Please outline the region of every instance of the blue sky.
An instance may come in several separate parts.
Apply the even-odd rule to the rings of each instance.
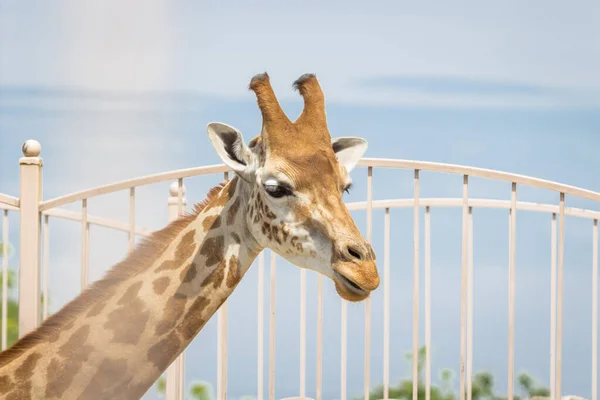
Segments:
[[[540,177],[600,191],[598,149],[600,145],[600,75],[599,6],[590,1],[485,4],[453,1],[442,4],[397,2],[306,2],[298,6],[269,3],[224,5],[190,2],[3,1],[0,5],[0,192],[18,195],[18,161],[22,141],[34,137],[43,144],[45,198],[141,175],[220,162],[204,133],[207,121],[219,120],[238,127],[248,139],[260,131],[260,115],[247,85],[252,75],[267,70],[285,110],[293,118],[301,111],[301,101],[290,85],[302,72],[316,72],[326,93],[329,125],[333,136],[362,136],[369,141],[368,157],[415,159],[473,165]],[[492,370],[501,393],[506,389],[507,303],[507,214],[496,210],[475,210],[474,370]],[[518,214],[516,296],[516,371],[529,371],[543,383],[548,384],[550,216],[523,212]],[[591,222],[568,218],[565,269],[564,392],[590,396],[591,270]],[[445,367],[458,371],[460,319],[460,210],[433,210],[432,215],[433,363],[434,377]],[[391,379],[393,383],[410,373],[403,356],[412,346],[412,210],[392,211],[392,308]],[[256,298],[257,270],[253,267],[230,301],[229,394],[234,397],[256,392]],[[276,397],[296,395],[298,384],[299,270],[281,261],[277,273]],[[52,220],[51,225],[51,293],[53,311],[77,294],[79,281],[79,223]],[[337,399],[339,384],[339,301],[330,281],[324,284],[324,398]],[[214,319],[188,349],[187,379],[216,380],[216,324]],[[124,256],[127,248],[127,236],[100,228],[92,230],[91,277],[95,279]],[[364,305],[349,307],[348,394],[362,394]],[[157,229],[166,223],[168,183],[138,189],[137,220],[141,226]],[[412,196],[410,171],[374,171],[374,198],[379,199]],[[373,297],[371,383],[381,383],[383,291]],[[422,173],[422,196],[460,197],[461,177]],[[309,273],[308,311],[308,394],[314,393],[316,277]],[[127,220],[127,192],[90,200],[90,213]],[[472,196],[509,199],[509,185],[473,179]],[[220,177],[187,180],[189,203],[197,202]],[[359,168],[353,174],[355,186],[347,201],[365,200],[366,169]],[[383,214],[374,213],[374,247],[383,261]],[[523,188],[519,199],[557,203],[556,194]],[[600,209],[595,203],[568,198],[568,205]],[[11,216],[11,236],[18,246],[18,217]],[[364,213],[354,213],[361,228],[365,228]]]

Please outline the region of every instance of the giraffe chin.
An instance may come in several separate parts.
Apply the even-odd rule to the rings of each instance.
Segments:
[[[370,295],[370,291],[364,290],[359,288],[349,280],[342,275],[335,271],[333,279],[337,293],[345,300],[352,302],[359,302],[364,300]]]

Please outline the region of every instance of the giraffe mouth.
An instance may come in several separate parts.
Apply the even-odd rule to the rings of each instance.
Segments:
[[[369,291],[361,288],[360,286],[353,281],[336,271],[334,271],[334,276],[339,284],[346,290],[352,293],[360,296],[364,296],[368,295]]]

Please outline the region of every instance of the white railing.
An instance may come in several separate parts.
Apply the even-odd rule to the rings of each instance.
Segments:
[[[515,265],[517,211],[548,213],[551,229],[551,315],[549,360],[550,366],[550,386],[552,399],[560,398],[562,391],[563,272],[564,268],[565,215],[589,220],[593,239],[592,256],[592,311],[591,400],[597,400],[597,380],[598,222],[600,211],[565,206],[566,195],[600,202],[600,193],[531,177],[477,168],[438,163],[385,159],[362,159],[358,165],[367,169],[367,201],[348,203],[349,210],[365,210],[367,214],[366,239],[371,240],[373,228],[372,212],[378,209],[384,210],[384,245],[382,286],[384,301],[383,348],[383,375],[384,399],[388,399],[390,359],[390,209],[413,208],[414,215],[413,236],[414,245],[413,320],[413,354],[417,354],[419,346],[420,228],[420,212],[424,209],[424,311],[426,358],[425,367],[426,400],[430,399],[431,373],[431,244],[431,209],[447,207],[462,208],[460,360],[460,400],[471,400],[473,343],[473,209],[492,208],[509,210],[509,308],[507,361],[508,365],[508,400],[513,400],[514,365]],[[184,179],[197,176],[221,174],[227,179],[229,172],[223,164],[167,172],[119,182],[43,201],[41,189],[42,173],[41,147],[36,141],[28,141],[23,147],[24,156],[21,160],[20,198],[0,194],[0,208],[3,212],[2,243],[9,243],[8,213],[20,212],[19,337],[39,325],[40,270],[43,270],[43,319],[48,315],[49,217],[79,221],[81,225],[81,290],[88,286],[89,250],[89,226],[96,225],[129,232],[129,250],[133,249],[136,235],[148,235],[150,231],[135,224],[136,187],[173,180],[168,200],[169,220],[175,220],[184,210],[186,205]],[[414,196],[408,199],[373,200],[373,168],[394,168],[414,171]],[[455,174],[463,177],[462,198],[420,198],[420,175],[421,171]],[[129,218],[127,222],[88,215],[87,199],[129,189]],[[264,355],[264,252],[258,256],[258,304],[257,399],[264,399],[263,375]],[[218,311],[217,397],[225,400],[227,391],[227,302]],[[275,399],[275,274],[276,256],[271,252],[270,265],[269,362],[268,399]],[[511,200],[478,199],[469,197],[469,176],[511,183]],[[306,270],[301,270],[300,291],[300,384],[299,397],[306,397]],[[341,299],[341,322],[340,399],[347,400],[347,302]],[[167,369],[167,400],[183,398],[184,354]],[[322,278],[318,275],[316,398],[322,398]],[[517,201],[517,186],[526,186],[549,190],[557,193],[558,205]],[[365,339],[364,394],[367,400],[371,389],[370,370],[371,302],[367,298],[365,304]],[[2,307],[2,350],[6,347],[7,246],[4,246],[2,269],[3,284]],[[417,400],[417,357],[413,357],[413,400]],[[81,202],[80,214],[58,207]]]

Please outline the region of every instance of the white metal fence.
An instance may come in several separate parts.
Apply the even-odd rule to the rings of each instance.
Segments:
[[[505,209],[509,218],[509,308],[507,361],[508,365],[508,399],[512,400],[514,391],[514,367],[515,265],[517,210],[547,213],[551,228],[551,306],[550,347],[548,351],[551,397],[556,400],[562,395],[563,289],[565,215],[588,220],[592,237],[592,326],[590,371],[592,384],[591,399],[597,400],[597,382],[598,222],[600,212],[587,209],[565,207],[566,197],[581,198],[600,203],[600,193],[531,177],[477,168],[437,163],[387,159],[362,159],[357,166],[367,169],[367,201],[348,203],[349,210],[365,210],[367,218],[366,239],[371,240],[373,228],[372,210],[384,210],[384,248],[383,261],[382,286],[384,301],[383,373],[384,399],[388,399],[390,359],[390,209],[412,208],[414,212],[413,354],[417,354],[419,346],[420,256],[420,214],[424,209],[424,313],[426,357],[425,368],[426,400],[430,400],[431,370],[431,243],[431,209],[446,207],[460,208],[462,212],[460,359],[460,400],[471,400],[473,339],[473,210],[483,208]],[[0,193],[0,208],[3,212],[2,243],[10,243],[8,213],[19,212],[19,337],[33,329],[48,315],[49,234],[49,218],[57,218],[81,221],[81,290],[88,286],[89,260],[89,225],[101,226],[129,233],[129,249],[134,248],[136,235],[148,235],[150,231],[136,225],[136,187],[173,180],[167,204],[171,221],[184,211],[186,205],[184,179],[196,176],[222,174],[227,179],[229,172],[223,164],[167,172],[123,181],[46,200],[42,197],[42,162],[39,143],[32,140],[23,145],[23,156],[20,160],[20,193],[18,198]],[[264,282],[265,258],[262,252],[258,260],[258,306],[257,399],[275,399],[275,271],[276,257],[271,253],[270,268],[269,360],[268,394],[263,386],[264,346]],[[377,169],[401,169],[414,171],[414,197],[407,199],[373,200],[373,171]],[[462,198],[420,198],[420,170],[462,175]],[[129,218],[127,222],[89,215],[87,209],[88,199],[119,191],[129,191]],[[218,311],[218,328],[217,397],[224,400],[227,390],[227,301]],[[509,201],[469,197],[469,176],[510,183],[512,187]],[[298,396],[306,396],[306,271],[301,269],[300,292],[300,388]],[[347,302],[341,300],[341,320],[340,399],[347,400]],[[183,398],[184,359],[182,354],[167,370],[167,400]],[[322,397],[322,278],[318,275],[316,398]],[[365,342],[364,395],[367,400],[371,388],[370,375],[371,302],[368,298],[365,302]],[[533,187],[556,193],[557,205],[517,201],[518,187]],[[2,269],[2,349],[6,348],[8,247],[4,246]],[[413,400],[417,400],[417,357],[413,357]],[[75,203],[81,203],[81,212],[73,212],[60,207]],[[45,301],[39,311],[41,292]]]

